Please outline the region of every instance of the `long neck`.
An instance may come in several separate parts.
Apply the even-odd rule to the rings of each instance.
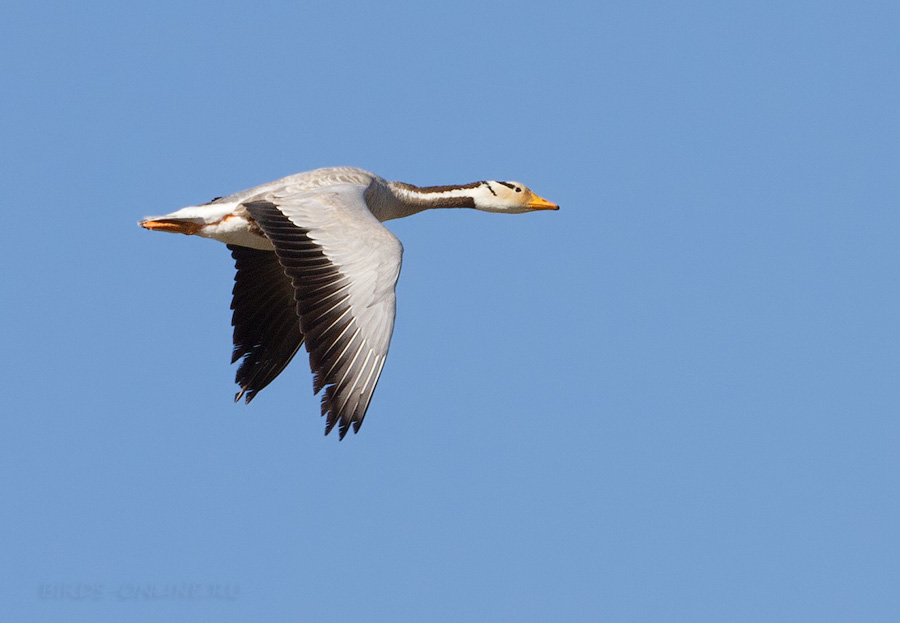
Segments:
[[[400,182],[387,182],[386,187],[375,193],[368,201],[373,214],[381,221],[408,216],[427,209],[446,208],[475,208],[475,200],[473,194],[473,189],[478,188],[483,182],[454,186],[418,187]]]

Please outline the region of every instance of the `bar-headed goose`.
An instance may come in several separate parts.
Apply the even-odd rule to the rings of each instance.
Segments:
[[[277,376],[305,342],[309,354],[316,394],[325,387],[321,410],[327,416],[326,435],[338,423],[341,440],[352,424],[355,433],[361,425],[387,355],[395,316],[395,287],[401,267],[402,243],[380,223],[434,208],[472,208],[492,212],[516,213],[559,209],[518,182],[483,181],[459,186],[420,187],[385,180],[365,170],[338,166],[301,173],[196,206],[139,222],[146,229],[208,237],[228,244],[237,269],[233,294],[233,363],[242,360],[235,376],[240,389],[235,400],[245,397],[248,402]]]

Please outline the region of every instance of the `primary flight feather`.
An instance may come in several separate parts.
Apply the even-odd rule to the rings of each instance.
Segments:
[[[296,174],[200,205],[187,207],[167,215],[147,218],[139,223],[146,229],[207,237],[226,243],[235,261],[236,272],[232,303],[234,334],[233,363],[241,360],[235,379],[240,388],[235,399],[249,401],[283,370],[303,344],[308,350],[316,394],[324,388],[322,415],[326,417],[326,435],[337,425],[342,440],[351,426],[356,433],[364,418],[386,358],[395,317],[395,287],[401,266],[402,244],[380,223],[429,209],[466,207],[493,212],[519,213],[540,210],[557,210],[558,206],[537,196],[519,182],[482,181],[458,186],[419,187],[385,180],[370,172],[350,167],[333,167]]]

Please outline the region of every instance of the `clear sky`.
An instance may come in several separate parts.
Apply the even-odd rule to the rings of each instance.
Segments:
[[[0,8],[2,243],[3,402],[0,441],[0,621],[816,621],[900,621],[900,37],[900,6],[895,2],[246,2],[60,3],[8,0]],[[143,231],[136,221],[296,172],[331,165],[356,165],[417,186],[516,179],[563,207],[559,212],[513,216],[438,210],[388,224],[405,246],[395,334],[384,374],[359,435],[325,437],[308,367],[302,355],[249,406],[234,405],[230,317],[232,258],[220,243]]]

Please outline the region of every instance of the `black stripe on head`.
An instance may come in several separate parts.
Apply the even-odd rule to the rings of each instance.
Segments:
[[[522,192],[522,188],[512,183],[506,182],[497,182],[511,189],[518,193],[518,192]]]

